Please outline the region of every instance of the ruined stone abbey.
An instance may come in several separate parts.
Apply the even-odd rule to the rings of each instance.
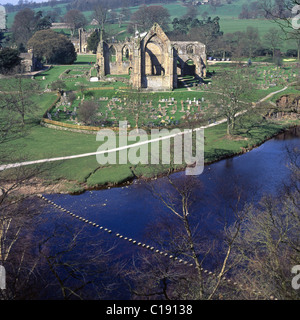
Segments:
[[[205,45],[199,42],[171,41],[158,24],[154,24],[148,33],[138,34],[133,38],[127,41],[122,42],[108,43],[104,41],[100,41],[97,51],[97,61],[96,65],[99,79],[109,74],[114,75],[130,75],[130,82],[135,89],[156,90],[171,90],[177,87],[178,76],[192,75],[201,78],[206,76],[206,49]]]

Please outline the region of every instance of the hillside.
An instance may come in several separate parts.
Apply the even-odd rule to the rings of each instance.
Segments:
[[[251,1],[243,0],[234,0],[230,3],[221,0],[222,6],[216,7],[208,4],[195,7],[198,19],[203,19],[203,15],[214,17],[219,15],[221,30],[224,34],[231,33],[238,31],[246,31],[247,27],[253,27],[258,29],[261,37],[262,37],[267,33],[269,29],[274,28],[281,30],[278,25],[274,24],[273,22],[262,18],[256,19],[238,19],[243,9],[243,6],[255,2],[255,0]],[[157,1],[156,5],[161,5],[168,10],[170,17],[170,21],[177,17],[178,18],[187,13],[187,7],[183,1],[176,1],[165,4],[164,1]],[[33,9],[36,11],[42,11],[44,15],[52,11],[57,11],[57,21],[59,21],[67,11],[68,3],[58,3],[51,6],[47,3],[44,3],[43,6]],[[119,39],[123,39],[129,35],[126,31],[128,21],[123,21],[120,27],[117,20],[116,22],[108,25],[108,29],[113,30],[113,33],[123,32]],[[296,49],[296,44],[290,41],[282,41],[280,48],[284,53],[288,49]],[[7,16],[7,25],[9,29],[12,25],[16,12],[9,12]],[[82,11],[88,21],[92,21],[92,11]],[[133,13],[140,7],[138,6],[128,8]],[[122,8],[114,9],[111,12],[118,14]],[[87,28],[93,27],[95,26],[87,26]]]

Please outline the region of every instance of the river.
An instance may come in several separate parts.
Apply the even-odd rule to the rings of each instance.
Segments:
[[[146,250],[127,241],[121,240],[115,236],[117,233],[137,241],[157,247],[157,243],[153,242],[149,236],[149,230],[153,232],[166,216],[175,220],[175,216],[162,204],[161,200],[154,196],[148,182],[141,180],[136,180],[131,185],[95,191],[88,191],[79,195],[50,194],[44,196],[62,207],[103,227],[102,231],[89,225],[49,205],[45,207],[43,217],[47,217],[35,232],[42,237],[55,232],[60,235],[51,245],[52,249],[67,239],[73,239],[72,230],[84,228],[81,233],[80,241],[78,240],[72,257],[74,261],[89,250],[94,250],[96,244],[105,248],[116,247],[111,254],[121,260],[129,261],[141,250]],[[212,239],[217,238],[219,232],[224,226],[224,221],[232,221],[235,207],[242,208],[245,203],[251,202],[258,204],[260,199],[265,195],[270,194],[275,195],[280,193],[285,185],[289,183],[291,174],[287,166],[289,160],[287,151],[296,148],[300,148],[300,126],[281,134],[245,154],[220,161],[206,166],[202,175],[193,178],[194,187],[193,192],[195,202],[191,207],[194,217],[194,222],[198,224],[199,229]],[[166,178],[160,178],[151,182],[157,192],[173,192]],[[173,180],[182,183],[187,179],[184,172],[178,172],[171,175]],[[127,295],[119,294],[113,298],[123,298]],[[111,231],[111,235],[104,231],[104,227]],[[239,195],[240,203],[236,202]]]

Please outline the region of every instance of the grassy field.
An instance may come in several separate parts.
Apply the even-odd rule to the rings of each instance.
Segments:
[[[169,169],[169,166],[141,165],[111,165],[107,166],[99,165],[94,155],[88,157],[69,160],[46,165],[47,170],[36,177],[42,178],[46,183],[54,183],[62,180],[66,181],[64,191],[74,192],[97,186],[118,184],[125,181],[129,181],[135,176],[148,178],[161,174]],[[97,136],[54,130],[35,125],[30,127],[28,134],[24,137],[3,146],[5,148],[11,148],[14,150],[19,150],[23,159],[29,159],[33,160],[51,157],[64,156],[96,151],[101,144],[95,140]],[[283,125],[266,122],[265,123],[249,131],[247,135],[241,134],[244,139],[231,140],[226,138],[226,125],[222,124],[205,130],[205,162],[211,162],[235,154],[242,153],[242,148],[246,148],[259,144],[269,137],[270,137],[284,127]],[[4,173],[10,177],[14,175],[13,170],[11,169]],[[183,169],[183,166],[178,166],[174,169]]]
[[[197,18],[202,19],[202,15],[205,11],[211,17],[219,16],[221,19],[220,21],[221,29],[225,34],[240,31],[245,31],[248,26],[258,28],[261,36],[262,36],[271,28],[279,28],[278,26],[270,21],[263,19],[237,19],[242,10],[242,6],[249,2],[246,0],[237,0],[229,4],[214,8],[209,5],[203,5],[199,6],[194,10],[197,10]],[[168,4],[162,4],[158,1],[157,5],[161,5],[167,9],[170,15],[170,20],[181,17],[187,12],[187,7],[180,1],[179,1]],[[115,24],[107,24],[107,31],[112,34],[121,33],[116,37],[121,40],[130,35],[126,31],[127,23],[121,24],[121,29],[116,22]],[[56,4],[53,8],[49,6],[42,6],[33,10],[37,11],[41,11],[45,14],[49,11],[51,11],[56,8],[60,8],[61,11],[60,16],[61,18],[66,12],[66,4]],[[292,43],[293,42],[282,41],[281,48],[285,52],[287,48],[296,48],[296,44]],[[7,25],[9,29],[11,27],[16,13],[12,12],[7,14]],[[83,13],[89,22],[92,20],[92,11],[85,11]],[[136,11],[139,7],[129,7],[132,13]],[[114,9],[117,14],[122,9]],[[93,28],[93,26],[88,25],[87,28]],[[68,30],[64,31],[69,34]]]
[[[105,83],[106,82],[93,83],[94,86],[105,90],[84,91],[85,100],[89,100],[93,99],[99,106],[96,126],[118,126],[118,120],[126,120],[131,127],[135,127],[137,123],[140,128],[156,126],[180,125],[187,121],[185,118],[187,113],[197,116],[197,120],[202,119],[207,121],[214,115],[214,106],[210,107],[210,100],[215,94],[214,82],[218,79],[222,79],[223,70],[234,70],[235,64],[224,64],[220,63],[208,67],[209,72],[214,75],[206,81],[212,81],[212,85],[209,86],[205,84],[195,87],[176,89],[171,92],[142,92],[137,95],[129,90],[123,89],[125,84],[120,81]],[[273,92],[280,90],[294,80],[294,64],[288,63],[283,68],[277,68],[271,64],[265,65],[255,64],[249,69],[254,75],[253,81],[255,82],[256,86],[253,91],[242,99],[246,102],[256,102]],[[57,109],[53,109],[51,115],[52,120],[73,124],[78,121],[69,114],[80,106],[82,95],[79,91],[79,87],[74,85],[74,80],[65,79],[68,90],[76,90],[78,98],[71,106],[64,107],[65,113],[61,112],[57,113]],[[52,70],[53,75],[59,75],[64,68],[60,70],[60,66],[55,66]],[[188,77],[192,79],[184,79],[192,85],[193,84],[192,77]],[[55,68],[60,71],[55,74]],[[76,69],[76,65],[72,68]]]

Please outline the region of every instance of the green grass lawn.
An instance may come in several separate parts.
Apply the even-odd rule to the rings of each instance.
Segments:
[[[37,159],[49,157],[79,154],[89,152],[95,152],[100,144],[96,140],[94,135],[87,135],[58,131],[40,127],[33,127],[29,135],[15,142],[16,146],[23,146],[23,156],[30,159]],[[132,179],[133,175],[129,164],[120,166],[114,165],[107,167],[99,166],[94,155],[89,157],[58,162],[48,165],[48,170],[40,176],[45,179],[51,181],[57,181],[61,179],[72,181],[76,184],[81,183],[86,183],[89,187],[97,185],[103,185],[107,183],[120,183]],[[208,162],[217,160],[218,158],[241,152],[242,147],[246,148],[253,143],[256,144],[262,141],[270,132],[274,134],[278,131],[279,126],[267,124],[265,128],[261,127],[250,141],[231,141],[224,138],[226,134],[226,125],[221,125],[205,130],[206,145],[205,146],[205,160]],[[161,173],[162,166],[139,165],[132,166],[133,173],[138,176],[150,177]],[[9,170],[5,173],[11,175],[11,170]],[[13,147],[12,143],[9,147]]]

